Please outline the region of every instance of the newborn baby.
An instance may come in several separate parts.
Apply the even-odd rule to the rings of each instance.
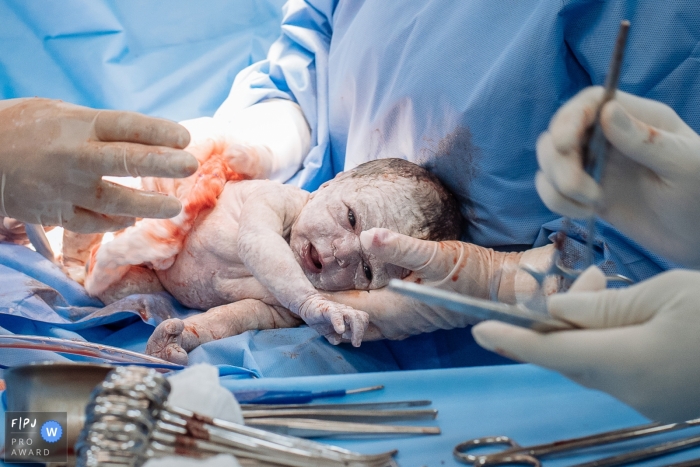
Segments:
[[[369,322],[368,313],[328,300],[318,291],[366,290],[384,287],[391,278],[403,278],[409,273],[395,265],[383,263],[364,252],[360,242],[360,232],[376,227],[381,227],[418,238],[438,241],[458,238],[461,219],[456,201],[434,176],[421,167],[401,159],[380,159],[363,164],[352,170],[340,174],[311,194],[298,188],[267,180],[244,180],[226,183],[221,177],[214,177],[224,185],[213,201],[190,195],[183,209],[192,226],[184,229],[169,227],[161,221],[150,221],[149,228],[133,227],[93,252],[86,284],[88,291],[108,302],[129,294],[167,290],[185,306],[209,311],[184,320],[169,319],[159,325],[148,342],[147,353],[177,363],[186,364],[188,352],[203,343],[251,330],[298,326],[304,321],[334,344],[346,338],[359,347]],[[197,173],[219,173],[205,162]],[[161,255],[158,248],[168,249],[172,244],[177,246]],[[235,174],[228,174],[225,180],[236,179]],[[186,189],[197,194],[197,186]]]

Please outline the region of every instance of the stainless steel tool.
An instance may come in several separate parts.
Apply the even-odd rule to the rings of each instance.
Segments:
[[[37,336],[19,335],[0,335],[0,348],[21,349],[43,350],[102,359],[110,363],[151,364],[167,370],[183,369],[184,367],[152,356],[102,344],[58,338]]]
[[[604,136],[600,123],[600,114],[604,105],[613,99],[618,85],[627,37],[630,25],[629,21],[623,20],[620,25],[616,42],[606,78],[604,96],[597,108],[594,122],[589,131],[588,137],[583,149],[584,159],[583,164],[586,171],[598,184],[601,180],[610,144]],[[557,250],[554,255],[549,269],[545,271],[540,271],[528,266],[521,268],[533,277],[541,287],[549,276],[559,276],[569,280],[574,280],[589,266],[593,264],[594,256],[593,246],[595,234],[595,227],[596,217],[592,216],[588,221],[586,241],[586,254],[583,269],[568,268],[563,265],[559,251],[563,243],[562,239],[558,239]],[[634,283],[631,279],[619,274],[615,274],[605,278],[610,282],[619,281],[627,283]],[[571,220],[566,218],[560,233],[565,235]]]
[[[376,402],[364,403],[354,403],[306,404],[240,404],[244,413],[249,410],[277,410],[300,409],[310,408],[317,409],[358,410],[364,409],[375,410],[393,409],[428,406],[433,402],[429,400],[409,400],[405,401]]]
[[[678,430],[700,425],[700,418],[685,422],[665,424],[657,423],[651,423],[577,438],[530,446],[521,446],[507,436],[495,436],[472,439],[459,444],[454,449],[453,454],[458,461],[476,466],[522,464],[531,465],[535,467],[541,467],[541,458],[556,454],[615,443]],[[508,446],[505,450],[486,455],[470,454],[470,451],[480,447],[502,445]],[[588,467],[622,465],[606,458],[606,464],[583,464]],[[631,462],[631,460],[622,459],[613,459],[618,462]],[[676,446],[676,450],[681,448]]]
[[[542,332],[566,330],[577,328],[571,323],[553,318],[543,313],[532,310],[522,304],[512,305],[480,299],[457,293],[396,279],[392,279],[388,285],[391,290],[416,299],[424,303],[445,308],[455,312],[470,316],[474,322],[493,319]]]
[[[114,466],[139,466],[148,459],[175,453],[197,457],[206,457],[220,453],[229,453],[246,462],[255,462],[272,465],[300,467],[326,466],[371,467],[394,466],[393,451],[372,455],[365,455],[304,439],[287,436],[227,421],[206,417],[181,408],[170,406],[167,402],[170,385],[162,375],[151,369],[140,367],[120,367],[111,372],[95,390],[86,409],[86,423],[77,443],[78,466],[110,465]],[[312,428],[323,428],[324,424],[338,423],[314,419]],[[284,419],[295,422],[299,419]]]

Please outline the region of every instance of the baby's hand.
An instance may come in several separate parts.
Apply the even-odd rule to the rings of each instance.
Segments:
[[[329,300],[317,293],[304,300],[298,308],[297,314],[311,327],[325,337],[332,344],[336,345],[349,338],[354,347],[359,347],[369,323],[369,315],[365,312]]]

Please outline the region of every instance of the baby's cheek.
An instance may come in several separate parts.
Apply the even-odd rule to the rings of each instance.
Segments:
[[[319,281],[321,285],[315,287],[325,290],[332,291],[353,290],[358,288],[355,282],[355,271],[350,268],[334,268],[321,272]]]

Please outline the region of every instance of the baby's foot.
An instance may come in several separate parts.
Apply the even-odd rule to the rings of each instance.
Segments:
[[[182,346],[182,333],[185,328],[185,324],[181,319],[172,318],[164,321],[157,327],[148,341],[146,349],[147,354],[169,361],[176,364],[187,365],[188,361],[188,355]]]
[[[319,294],[308,298],[300,305],[298,314],[307,324],[328,339],[330,343],[337,345],[345,339],[351,340],[353,346],[359,347],[369,323],[369,315],[365,312],[328,300]]]

